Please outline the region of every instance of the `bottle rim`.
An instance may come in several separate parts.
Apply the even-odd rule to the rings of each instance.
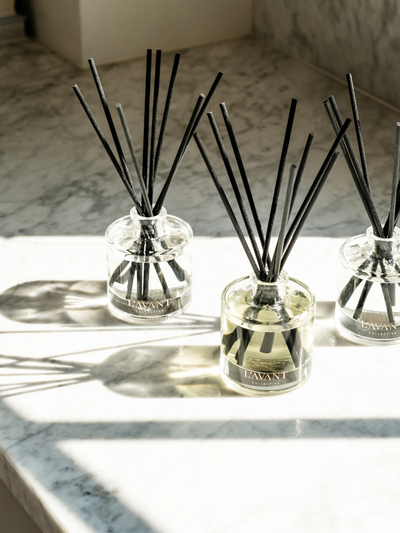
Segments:
[[[371,225],[370,227],[367,228],[366,233],[367,238],[370,242],[379,243],[379,242],[386,243],[392,243],[394,244],[399,243],[400,245],[400,229],[397,227],[394,228],[392,237],[381,237],[377,236],[373,233],[373,229]]]
[[[154,221],[155,222],[166,218],[167,214],[167,210],[163,206],[161,209],[158,215],[155,215],[151,217],[147,216],[142,216],[138,214],[137,209],[138,208],[134,207],[130,210],[130,216],[133,220],[137,220],[146,222],[150,222]]]

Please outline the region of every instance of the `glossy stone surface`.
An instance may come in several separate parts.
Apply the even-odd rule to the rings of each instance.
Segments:
[[[400,391],[396,378],[400,370],[398,347],[368,348],[351,344],[337,336],[333,322],[336,282],[337,252],[345,237],[363,232],[369,223],[343,161],[339,162],[327,184],[285,270],[314,289],[318,301],[313,372],[307,384],[293,393],[271,398],[243,398],[226,389],[220,381],[218,363],[220,295],[227,282],[249,273],[249,265],[194,144],[189,148],[166,202],[167,211],[188,221],[194,227],[194,299],[188,313],[161,326],[145,328],[126,326],[111,316],[106,307],[106,277],[104,231],[111,221],[130,212],[130,201],[70,88],[77,81],[105,132],[106,128],[90,73],[81,72],[37,44],[29,42],[0,49],[3,98],[1,102],[0,229],[1,233],[0,320],[0,475],[45,533],[205,533],[287,531],[321,532],[394,530],[399,521],[398,490],[400,419]],[[226,101],[263,218],[268,210],[291,97],[299,99],[288,162],[298,161],[309,130],[317,135],[300,197],[317,171],[333,138],[321,101],[334,92],[344,114],[351,112],[344,86],[249,38],[222,44],[183,52],[172,113],[171,127],[160,174],[165,173],[198,92],[207,91],[219,69],[225,74],[211,107],[223,130],[217,103]],[[396,113],[361,96],[359,102],[373,191],[380,214],[388,211]],[[144,61],[135,61],[99,69],[109,102],[122,102],[132,123],[133,137],[140,139]],[[223,172],[206,119],[198,129],[221,176]]]
[[[390,0],[383,2],[376,0],[353,0],[349,3],[338,0],[307,0],[299,1],[293,0],[277,3],[272,0],[255,0],[253,4],[253,24],[255,33],[267,39],[270,44],[318,67],[346,82],[346,73],[352,73],[355,85],[378,98],[399,108],[400,102],[398,91],[400,80],[398,70],[392,66],[397,63],[400,44],[398,29],[400,21],[400,6],[397,0]]]

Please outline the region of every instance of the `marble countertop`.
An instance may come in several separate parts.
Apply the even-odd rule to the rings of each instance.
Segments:
[[[344,238],[364,231],[368,222],[342,160],[338,163],[286,267],[290,274],[311,285],[318,300],[313,369],[310,380],[302,388],[285,395],[266,398],[241,397],[225,388],[218,375],[219,297],[225,284],[250,270],[194,145],[189,148],[167,201],[168,211],[189,221],[195,230],[194,301],[187,314],[159,326],[139,327],[126,325],[111,316],[106,307],[104,230],[112,220],[127,213],[131,205],[70,89],[77,81],[97,116],[101,113],[90,74],[78,70],[33,42],[1,47],[0,72],[5,96],[1,101],[0,264],[0,476],[45,533],[231,533],[275,531],[317,533],[394,531],[398,527],[400,408],[400,389],[394,378],[400,368],[399,347],[376,348],[355,345],[339,337],[334,328],[333,313],[336,290],[337,251]],[[269,48],[261,41],[244,39],[184,52],[170,137],[179,134],[197,92],[206,91],[219,70],[225,73],[212,107],[217,117],[219,101],[225,101],[236,126],[246,166],[251,174],[262,214],[267,212],[291,97],[299,100],[289,161],[298,159],[309,130],[317,137],[310,161],[310,180],[333,140],[322,103],[332,92],[345,112],[350,113],[345,86]],[[374,196],[380,213],[388,211],[397,112],[360,94],[359,103]],[[139,111],[142,103],[132,98],[133,89],[143,78],[144,60],[98,69],[111,101],[122,101],[128,115]],[[214,158],[216,153],[205,121],[199,131]],[[172,156],[175,148],[167,145],[166,156]],[[139,120],[132,128],[140,136]]]

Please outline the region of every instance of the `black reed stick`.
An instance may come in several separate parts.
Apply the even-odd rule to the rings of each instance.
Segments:
[[[214,93],[223,75],[220,71],[217,75],[206,97],[204,95],[200,95],[204,101],[201,109],[197,110],[196,114],[193,113],[188,125],[172,166],[169,174],[162,190],[156,202],[154,210],[155,214],[158,214],[163,204],[166,195],[171,184],[173,178],[181,161],[182,160],[188,145],[201,120]]]
[[[124,114],[123,109],[121,104],[117,104],[117,109],[120,117],[121,123],[126,139],[135,167],[146,209],[146,216],[153,217],[153,211],[143,178],[141,174],[133,145],[131,136],[129,128]],[[179,280],[182,281],[185,279],[185,274],[176,262],[176,260],[171,260],[167,262]],[[158,275],[159,279],[160,277],[159,273]],[[147,235],[148,239],[150,237]]]
[[[175,82],[179,64],[180,58],[180,54],[176,54],[175,57],[173,67],[171,73],[169,85],[165,103],[164,108],[163,116],[161,124],[160,129],[155,157],[154,169],[153,176],[153,187],[155,182],[159,162],[161,154],[164,137],[165,132],[168,119],[169,113]]]
[[[157,200],[153,210],[155,215],[159,214],[164,202],[167,193],[170,185],[180,163],[182,158],[182,155],[192,134],[192,127],[198,114],[200,110],[201,105],[205,97],[204,94],[200,94],[197,101],[190,118],[173,163],[168,176],[165,182],[161,192]]]
[[[148,155],[149,135],[150,107],[151,83],[152,50],[148,48],[146,59],[145,95],[144,108],[143,131],[143,143],[142,166],[142,174],[144,182],[147,189],[148,183],[148,161],[149,153]]]
[[[369,190],[370,190],[370,183],[367,166],[366,157],[363,140],[362,138],[361,127],[358,111],[356,98],[354,86],[351,73],[346,75],[350,97],[353,114],[354,122],[361,161],[363,172],[364,179]]]
[[[202,107],[195,120],[192,126],[191,134],[187,140],[185,148],[185,151],[189,143],[191,138],[196,131],[203,116],[220,82],[223,75],[220,71],[216,77],[207,95],[204,100]],[[183,151],[182,158],[184,154]]]
[[[148,161],[149,155],[148,151],[149,147],[149,133],[150,111],[151,81],[152,54],[152,50],[148,49],[146,59],[145,93],[143,125],[143,142],[142,165],[142,177],[147,190],[148,188]],[[149,269],[149,263],[144,263],[141,269],[137,269],[137,277],[140,277],[141,293],[140,299],[147,299],[148,293]],[[145,200],[142,195],[142,204],[145,205]]]
[[[288,222],[293,191],[296,174],[296,166],[292,164],[290,171],[283,212],[281,220],[281,225],[275,250],[272,258],[271,267],[269,271],[268,282],[275,282],[278,280],[281,269],[281,263],[285,237]]]
[[[222,139],[212,112],[208,112],[207,115],[223,161],[237,202],[250,240],[252,245],[253,250],[256,257],[262,280],[266,280],[266,270],[257,244],[256,239],[249,220],[246,208],[245,206],[239,189],[226,151]]]
[[[394,221],[394,225],[395,227],[397,223],[400,216],[400,181],[397,186],[396,200],[396,204]],[[384,229],[384,233],[386,236],[388,229],[389,219],[389,215],[385,223]]]
[[[312,184],[287,233],[285,240],[285,250],[288,248],[290,241],[295,233],[299,233],[298,226],[300,225],[303,218],[306,213],[309,213],[309,205],[312,201],[317,190],[321,190],[320,182],[324,182],[328,176],[325,176],[327,170],[330,164],[335,152],[351,122],[351,119],[347,119],[336,137]],[[303,225],[308,215],[306,215]]]
[[[126,299],[129,300],[131,299],[134,277],[136,270],[136,263],[131,262],[130,264],[129,271],[129,275],[127,284]],[[110,283],[111,285],[111,281],[110,279]]]
[[[110,285],[112,285],[118,280],[124,277],[125,275],[128,271],[130,267],[130,262],[125,260],[124,259],[118,267],[117,267],[113,273],[110,278]]]
[[[107,153],[110,158],[113,165],[127,190],[139,212],[141,212],[141,207],[138,201],[136,193],[132,185],[128,181],[125,176],[116,158],[102,132],[96,120],[77,85],[73,85],[73,89],[88,117],[93,127],[104,147]]]
[[[95,83],[103,108],[113,139],[120,161],[123,173],[126,179],[133,189],[132,180],[130,176],[129,170],[127,165],[125,159],[113,121],[109,108],[105,94],[93,59],[92,58],[88,60],[89,64]]]
[[[262,246],[264,246],[265,240],[264,235],[252,192],[250,186],[243,162],[229,115],[225,103],[221,103],[220,107],[225,123],[235,157],[246,193],[253,217],[255,227]],[[266,259],[270,259],[268,255]]]
[[[238,237],[249,260],[251,266],[257,278],[260,279],[260,273],[249,248],[243,233],[228,200],[218,177],[215,172],[198,133],[194,133],[194,138],[209,172],[212,178],[223,203],[229,217],[233,225]]]
[[[400,122],[397,122],[396,127],[395,151],[394,160],[394,164],[392,182],[391,197],[390,208],[388,218],[388,226],[386,234],[388,238],[392,238],[393,236],[394,225],[396,205],[397,190],[398,182],[399,170],[400,148]]]
[[[284,170],[290,139],[296,109],[297,101],[296,99],[292,99],[290,108],[288,118],[285,134],[280,160],[277,177],[275,184],[275,186],[267,229],[262,257],[264,262],[266,261],[266,257],[268,252],[276,213]]]
[[[286,262],[292,249],[298,238],[302,228],[304,225],[325,183],[337,160],[340,154],[336,151],[331,157],[327,166],[323,173],[322,177],[319,181],[317,187],[313,192],[312,196],[307,204],[306,208],[302,214],[297,224],[289,242],[286,245],[286,238],[285,241],[285,251],[282,258],[281,263],[281,270]]]
[[[117,104],[117,106],[122,126],[132,158],[134,162],[144,202],[146,209],[146,215],[149,217],[153,217],[153,211],[145,184],[140,172],[129,128],[124,115],[123,109],[121,104]],[[174,272],[176,274],[178,270],[179,275],[176,277],[182,282],[185,278],[184,272],[182,277],[182,272],[179,271],[180,268],[175,259],[168,262],[167,263]],[[158,277],[162,282],[162,286],[167,299],[169,296],[165,292],[165,287],[168,288],[161,270],[159,272],[156,268]],[[148,281],[148,276],[147,267],[144,268],[144,273]],[[144,281],[144,287],[146,287],[146,281]],[[145,236],[149,239],[149,235]],[[143,294],[147,294],[145,290]],[[168,290],[168,294],[170,294],[169,289]]]
[[[362,169],[352,145],[350,138],[347,132],[345,133],[344,140],[345,144],[349,154],[350,159],[354,168],[358,179],[362,181],[365,186],[366,184],[364,179],[363,181],[363,173]],[[333,95],[328,98],[329,103],[332,108],[335,117],[338,125],[340,127],[342,126],[343,122],[338,106]],[[326,108],[328,112],[328,108],[326,107]]]
[[[308,158],[312,143],[314,139],[314,133],[309,133],[306,144],[303,152],[298,171],[296,175],[296,179],[294,184],[291,202],[289,216],[292,211],[293,207],[297,194],[298,190],[304,171]]]
[[[169,288],[167,284],[161,268],[159,264],[158,263],[154,263],[154,267],[158,276],[161,285],[166,299],[171,299],[171,294]]]
[[[116,105],[120,119],[121,123],[134,165],[141,190],[146,210],[146,215],[150,217],[153,216],[151,203],[149,198],[144,180],[140,170],[133,144],[129,128],[124,114],[123,109],[121,103]]]
[[[395,204],[394,225],[395,227],[397,223],[400,215],[400,181],[397,185],[396,197]],[[389,213],[384,226],[383,231],[384,235],[387,235],[389,222],[389,217],[390,213]]]
[[[150,159],[150,168],[148,190],[150,201],[151,203],[153,199],[153,187],[155,178],[154,174],[155,164],[156,140],[157,125],[158,115],[158,108],[159,90],[160,82],[161,60],[161,50],[157,50],[156,55],[155,73],[154,80],[153,105],[152,110],[152,121],[151,136]]]
[[[352,177],[360,196],[372,225],[375,235],[383,236],[381,224],[370,192],[362,175],[362,171],[359,167],[350,139],[346,132],[344,139],[341,143],[341,148]],[[334,105],[335,116],[333,114],[327,101],[323,103],[330,119],[334,131],[337,136],[339,129],[343,124],[339,111],[332,97],[329,98],[329,103]],[[336,115],[337,124],[336,122],[335,117]]]

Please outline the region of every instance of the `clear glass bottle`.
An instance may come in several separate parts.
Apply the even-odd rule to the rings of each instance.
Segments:
[[[136,208],[132,208],[130,215],[114,221],[106,230],[108,277],[108,298],[110,310],[120,319],[130,322],[138,322],[167,319],[182,313],[189,305],[191,300],[192,270],[192,258],[191,249],[193,234],[190,226],[178,217],[168,215],[164,207],[156,217],[142,217],[137,214]]]
[[[349,239],[341,246],[339,253],[339,294],[336,305],[336,324],[340,333],[349,340],[364,344],[375,344],[386,345],[400,342],[400,296],[399,292],[400,274],[400,229],[394,228],[393,238],[379,238],[374,235],[372,228],[368,228],[366,234],[356,236]]]
[[[236,391],[253,395],[269,395],[282,393],[299,388],[310,376],[314,333],[315,297],[306,285],[288,276],[283,270],[277,282],[262,282],[253,274],[234,281],[226,287],[222,294],[221,317],[221,374],[224,381]]]

